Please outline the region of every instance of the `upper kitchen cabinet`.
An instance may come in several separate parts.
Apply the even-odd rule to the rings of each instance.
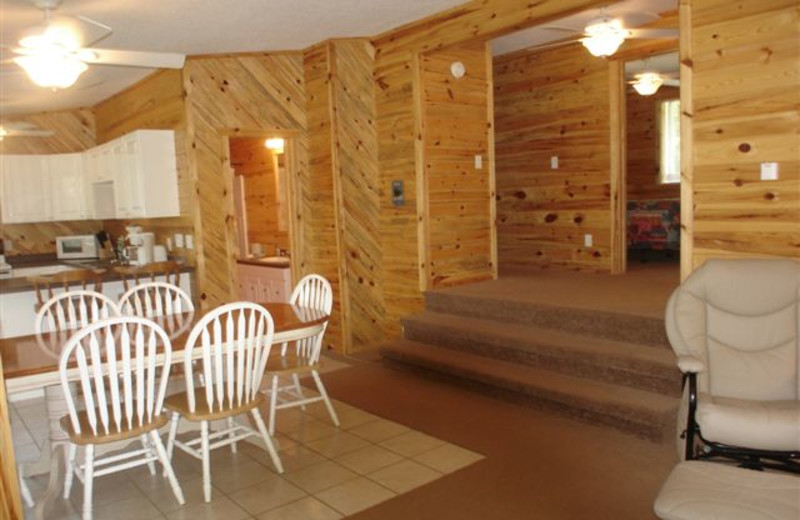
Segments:
[[[50,188],[51,220],[59,221],[72,220],[82,220],[91,218],[85,193],[83,153],[67,154],[46,156],[46,161],[48,173],[48,183]]]
[[[16,223],[48,221],[52,219],[50,188],[48,170],[48,157],[35,155],[5,155],[0,157],[0,215],[3,223]]]

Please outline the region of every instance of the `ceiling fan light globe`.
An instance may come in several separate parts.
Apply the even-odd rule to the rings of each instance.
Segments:
[[[664,82],[664,78],[660,74],[652,72],[648,72],[636,75],[636,79],[632,84],[633,87],[639,95],[648,96],[655,94]]]
[[[594,56],[599,57],[604,57],[613,55],[625,40],[624,36],[618,35],[610,35],[596,36],[590,36],[581,40],[582,45]]]
[[[36,85],[47,88],[64,89],[72,86],[83,72],[87,70],[88,66],[74,56],[52,53],[41,53],[36,55],[21,56],[14,58],[14,62],[24,69],[30,78]]]

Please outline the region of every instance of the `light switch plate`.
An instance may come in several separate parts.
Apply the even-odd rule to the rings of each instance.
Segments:
[[[478,154],[477,153],[474,157],[474,159],[475,169],[479,169],[478,170],[482,169],[482,155]]]
[[[592,247],[593,245],[593,236],[590,234],[585,234],[584,237],[584,243],[585,247]]]
[[[194,247],[193,239],[193,235],[189,234],[185,234],[184,237],[185,247],[188,249],[193,249]]]
[[[779,167],[777,162],[762,162],[760,166],[760,172],[761,180],[778,180],[779,176]]]
[[[551,155],[550,162],[551,169],[556,170],[559,168],[559,160],[558,156],[552,156]]]
[[[184,246],[184,238],[183,234],[179,233],[175,233],[174,235],[174,239],[175,247],[179,248],[183,248]]]

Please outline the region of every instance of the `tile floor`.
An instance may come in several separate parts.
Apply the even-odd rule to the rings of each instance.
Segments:
[[[259,446],[246,442],[239,443],[239,451],[234,455],[227,447],[214,450],[211,458],[213,498],[210,504],[203,503],[201,462],[176,449],[173,463],[186,499],[184,507],[178,504],[165,480],[158,476],[150,476],[146,466],[95,479],[94,506],[96,520],[202,519],[331,520],[345,517],[428,483],[482,459],[481,455],[366,412],[342,402],[334,401],[342,427],[334,427],[323,404],[317,402],[305,411],[296,408],[277,412],[276,437],[285,472],[282,476],[276,473],[266,452]],[[11,410],[12,429],[18,461],[35,460],[47,435],[43,401],[38,399],[12,403]],[[82,496],[82,486],[76,481],[69,500],[58,500],[57,510],[48,515],[48,520],[79,518]],[[35,499],[47,485],[47,475],[27,479]],[[327,361],[328,372],[348,365],[335,361]]]

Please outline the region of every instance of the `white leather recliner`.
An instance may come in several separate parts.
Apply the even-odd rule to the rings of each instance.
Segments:
[[[679,441],[679,448],[686,459],[701,458],[720,455],[737,459],[756,467],[778,464],[784,469],[800,471],[800,326],[800,263],[791,259],[753,259],[719,260],[709,260],[686,279],[673,293],[667,305],[666,326],[669,341],[678,358],[678,365],[684,376],[684,391],[679,428],[685,441]]]

